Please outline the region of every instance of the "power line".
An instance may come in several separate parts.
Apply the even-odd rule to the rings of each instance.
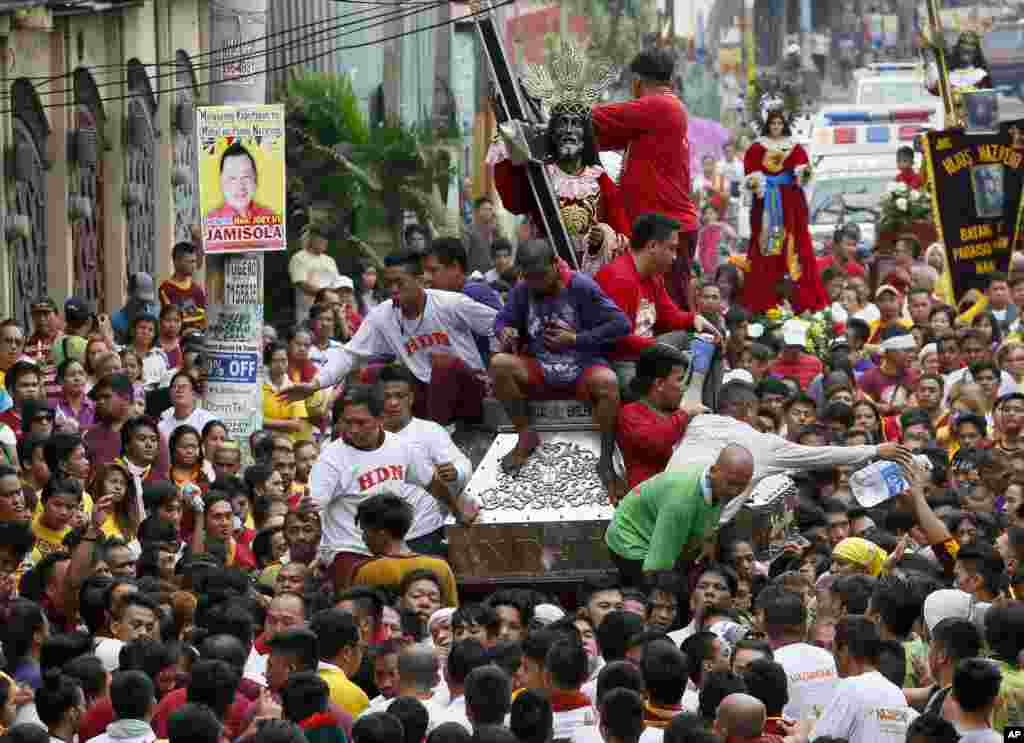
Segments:
[[[430,0],[430,2],[416,3],[418,7],[414,10],[401,11],[394,9],[375,15],[366,15],[370,9],[361,9],[345,16],[345,18],[360,14],[365,15],[352,21],[335,24],[329,27],[310,32],[300,37],[275,46],[256,51],[222,56],[215,61],[192,66],[192,70],[196,72],[233,63],[239,63],[264,57],[273,52],[283,53],[299,46],[327,43],[336,39],[341,35],[331,33],[340,29],[369,24],[353,29],[353,33],[395,21],[437,8],[445,4],[445,0]],[[41,95],[60,95],[74,92],[74,86],[61,89],[36,91]],[[128,81],[124,78],[95,84],[98,89],[108,87],[125,85]],[[149,76],[151,81],[177,76],[178,68]],[[177,61],[165,63],[165,67],[179,68]],[[207,52],[201,56],[207,56],[221,52]],[[4,92],[0,97],[10,97],[10,92]],[[291,33],[290,30],[279,33]]]
[[[454,19],[450,19],[411,30],[383,37],[367,42],[340,46],[288,63],[232,77],[228,82],[244,79],[290,68],[308,62],[314,61],[338,52],[373,46],[385,42],[399,39],[426,31],[444,27],[487,13],[494,9],[514,3],[517,0],[500,0],[492,3],[490,9],[471,12]],[[190,85],[177,86],[159,91],[160,95],[206,87],[218,84],[223,81],[215,81]],[[99,102],[110,102],[127,100],[138,98],[137,93],[101,98]],[[78,104],[59,102],[55,103],[41,104],[41,108],[65,108]],[[13,109],[0,110],[0,116],[14,113]]]
[[[324,18],[302,24],[251,39],[249,43],[262,41],[294,32],[294,31],[352,16],[365,10],[365,9],[331,18]],[[391,6],[403,6],[426,5],[434,0],[334,0],[334,2],[357,5],[378,6],[384,7]],[[20,76],[21,79],[49,82],[74,75],[75,70],[55,75]],[[123,62],[87,66],[83,68],[92,72],[108,69],[114,69],[123,70],[127,65]],[[143,67],[157,67],[175,64],[173,60],[158,62],[142,63]],[[216,50],[191,55],[189,59],[198,59],[218,54]]]

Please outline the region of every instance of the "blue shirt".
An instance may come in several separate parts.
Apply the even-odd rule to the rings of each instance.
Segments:
[[[499,311],[503,308],[500,295],[484,281],[470,280],[464,284],[463,293],[475,301]],[[491,353],[491,341],[490,337],[473,334],[484,364],[488,367]]]

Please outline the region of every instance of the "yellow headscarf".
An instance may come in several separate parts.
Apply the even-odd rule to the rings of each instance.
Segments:
[[[876,577],[880,575],[888,555],[884,550],[874,543],[859,537],[849,537],[839,542],[834,549],[833,556],[858,564],[866,568],[869,576]]]

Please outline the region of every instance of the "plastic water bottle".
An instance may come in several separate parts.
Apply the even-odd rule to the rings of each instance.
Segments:
[[[871,463],[850,475],[850,487],[854,498],[862,508],[870,508],[878,505],[907,491],[911,487],[906,473],[898,463],[884,460],[880,460]],[[917,465],[930,471],[932,467],[929,458],[923,455],[916,455],[912,458]]]

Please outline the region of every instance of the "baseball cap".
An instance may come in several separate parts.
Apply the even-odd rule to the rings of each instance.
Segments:
[[[754,381],[753,377],[750,372],[744,369],[743,368],[730,370],[724,374],[722,380],[722,386],[733,381],[738,381],[753,385]]]
[[[900,296],[901,294],[900,290],[892,284],[883,284],[876,290],[875,297],[876,299],[880,297],[883,293],[890,292]]]
[[[951,618],[962,619],[977,623],[983,616],[990,604],[977,602],[971,594],[955,589],[940,589],[928,595],[923,606],[923,616],[929,632],[933,631],[936,625],[943,620]]]
[[[534,609],[533,617],[536,622],[544,626],[551,624],[565,617],[565,612],[559,607],[552,604],[539,604]]]
[[[339,278],[336,283],[337,284],[336,289],[347,289],[354,290],[355,286],[352,278],[343,274]]]
[[[790,319],[783,324],[782,333],[785,346],[799,346],[806,349],[807,339],[807,327],[805,323],[796,319]]]
[[[74,325],[79,325],[87,321],[91,314],[88,306],[83,299],[76,297],[70,297],[65,301],[64,310],[65,317],[68,322]]]
[[[130,378],[125,373],[113,373],[102,378],[98,381],[89,394],[90,399],[95,400],[98,391],[102,388],[109,387],[113,393],[125,398],[130,401],[134,401],[134,386]]]
[[[57,312],[57,306],[53,299],[47,296],[42,296],[33,301],[30,307],[30,312],[43,311],[48,311]]]
[[[153,279],[147,272],[137,272],[130,277],[129,282],[129,292],[131,297],[139,299],[146,302],[156,302],[156,297],[155,284]]]

